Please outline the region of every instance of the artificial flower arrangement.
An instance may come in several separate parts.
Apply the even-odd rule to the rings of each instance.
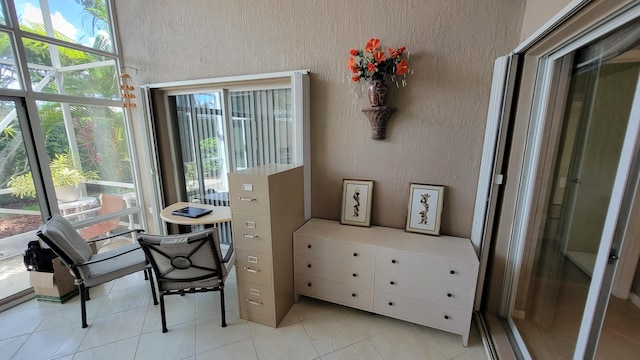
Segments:
[[[381,50],[380,39],[372,38],[367,43],[364,50],[358,49],[351,49],[347,67],[351,72],[351,78],[353,82],[376,80],[384,80],[384,77],[388,75],[397,86],[406,86],[406,77],[410,72],[409,62],[404,58],[406,49],[403,45],[395,50],[391,48],[388,49],[388,55]],[[403,76],[402,80],[399,83],[396,76]]]

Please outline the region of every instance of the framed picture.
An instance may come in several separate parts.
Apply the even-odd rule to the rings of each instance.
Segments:
[[[342,207],[341,224],[355,225],[369,227],[370,225],[373,185],[373,181],[343,179],[342,196]]]
[[[443,203],[444,186],[440,186],[410,183],[410,187],[407,219],[406,226],[406,231],[420,233],[435,235],[439,235],[440,229],[441,215]]]

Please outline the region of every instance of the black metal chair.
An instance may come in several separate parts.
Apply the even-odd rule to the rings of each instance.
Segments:
[[[224,284],[227,274],[225,263],[229,261],[232,251],[228,251],[223,260],[217,229],[213,228],[203,231],[185,234],[164,236],[141,234],[137,234],[137,239],[150,262],[156,275],[160,296],[162,331],[167,332],[164,298],[164,295],[184,295],[188,293],[215,291],[220,291],[220,300],[222,323],[222,327],[226,327],[224,292]]]
[[[87,328],[86,309],[86,303],[89,299],[89,288],[96,286],[139,271],[145,271],[145,278],[149,279],[154,303],[158,305],[151,269],[139,244],[132,244],[111,251],[95,254],[89,244],[95,242],[104,240],[127,233],[142,230],[133,230],[115,235],[102,237],[87,241],[83,239],[70,222],[60,215],[56,214],[40,227],[36,234],[44,243],[48,245],[70,270],[76,279],[75,283],[79,288],[81,299],[82,328]]]

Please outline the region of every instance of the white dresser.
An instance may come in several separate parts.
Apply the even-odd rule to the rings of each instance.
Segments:
[[[409,233],[402,230],[375,226],[368,228],[343,225],[336,221],[312,219],[294,233],[295,294],[308,296],[440,329],[462,335],[464,347],[468,342],[479,263],[470,240],[448,236],[433,236]]]
[[[304,223],[303,176],[303,166],[279,165],[267,165],[229,173],[230,202],[232,215],[234,246],[236,254],[236,268],[240,316],[241,318],[273,327],[277,326],[290,309],[294,302],[292,232]]]

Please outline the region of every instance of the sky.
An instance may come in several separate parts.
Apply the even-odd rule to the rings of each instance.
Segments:
[[[51,16],[54,29],[67,36],[75,39],[79,43],[89,46],[93,43],[94,38],[89,36],[84,30],[83,21],[87,17],[83,12],[83,8],[73,0],[49,0]],[[42,16],[40,9],[40,2],[37,0],[14,0],[18,16],[21,20],[25,20],[36,23],[43,23]]]

